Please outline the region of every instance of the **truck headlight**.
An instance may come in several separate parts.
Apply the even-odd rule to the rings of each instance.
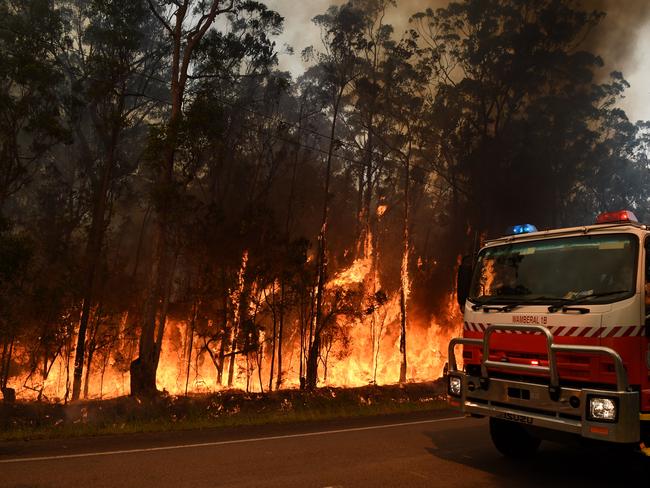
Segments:
[[[612,398],[594,397],[590,397],[588,401],[588,416],[590,420],[594,420],[614,422],[617,418],[617,404],[616,399]]]
[[[448,392],[450,396],[460,397],[462,392],[462,379],[457,376],[448,376]]]

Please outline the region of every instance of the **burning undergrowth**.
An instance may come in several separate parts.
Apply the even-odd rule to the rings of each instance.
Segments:
[[[218,392],[206,395],[178,396],[164,394],[155,398],[141,399],[133,397],[122,397],[101,401],[86,401],[68,405],[26,402],[0,404],[0,438],[9,439],[71,436],[93,434],[199,428],[303,421],[415,411],[426,411],[444,408],[444,386],[439,381],[398,386],[369,386],[345,389],[328,387],[309,392],[291,389],[268,393],[251,393],[235,390]]]
[[[266,283],[251,276],[252,257],[247,250],[242,255],[234,286],[229,290],[226,302],[217,314],[223,316],[222,323],[214,319],[214,311],[197,302],[185,307],[172,306],[161,335],[160,357],[157,370],[157,388],[172,395],[204,394],[235,389],[260,393],[286,388],[303,388],[316,335],[319,341],[316,360],[319,386],[355,387],[435,380],[441,376],[446,359],[446,348],[450,337],[459,333],[460,317],[453,293],[448,294],[444,310],[434,317],[408,297],[412,286],[407,263],[402,262],[401,285],[381,283],[389,273],[382,273],[379,255],[370,235],[361,256],[331,275],[324,288],[323,318],[317,330],[313,309],[313,289],[304,286],[302,295],[278,280]],[[134,332],[133,319],[126,311],[105,328],[114,335],[103,338],[100,322],[92,340],[96,351],[86,367],[84,397],[88,399],[108,399],[130,394],[129,364],[137,355],[137,324]],[[66,403],[71,387],[74,327],[69,327],[70,336],[65,346],[38,370],[29,361],[33,356],[16,344],[15,369],[26,371],[9,381],[19,399]],[[406,327],[406,355],[401,354],[402,322],[407,310]]]

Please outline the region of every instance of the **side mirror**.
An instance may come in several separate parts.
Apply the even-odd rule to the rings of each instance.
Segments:
[[[461,310],[463,310],[470,291],[471,281],[473,273],[473,257],[468,255],[462,258],[461,263],[458,269],[457,280],[457,301]]]

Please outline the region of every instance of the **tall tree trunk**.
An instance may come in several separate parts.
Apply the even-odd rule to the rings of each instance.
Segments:
[[[217,384],[222,385],[223,383],[223,373],[228,334],[227,323],[228,325],[228,316],[229,298],[227,286],[226,287],[225,271],[222,270],[223,294],[223,311],[222,326],[223,328],[221,336],[219,352],[217,362]]]
[[[401,356],[399,381],[401,385],[406,382],[407,368],[407,344],[406,340],[407,332],[407,302],[410,289],[410,285],[408,269],[409,263],[410,240],[409,231],[409,216],[410,204],[409,200],[410,180],[410,149],[405,162],[404,203],[403,240],[403,248],[401,265],[400,308],[400,352]]]
[[[278,337],[277,352],[277,369],[276,386],[276,390],[279,390],[281,387],[283,379],[282,362],[282,347],[284,323],[285,292],[285,281],[283,277],[280,284],[280,298],[279,321]]]
[[[148,293],[144,307],[142,329],[139,344],[138,357],[131,364],[131,394],[136,395],[151,395],[157,393],[156,380],[156,371],[159,354],[157,346],[156,329],[160,301],[164,301],[163,292],[167,280],[168,254],[169,210],[172,202],[170,193],[173,182],[173,170],[174,156],[181,114],[181,106],[182,96],[177,82],[172,82],[172,110],[167,126],[167,137],[165,148],[164,167],[159,177],[158,188],[162,196],[158,205],[154,233],[155,248],[152,268],[149,276]],[[165,326],[161,316],[160,326]],[[175,69],[177,77],[178,65]],[[173,56],[178,57],[176,51]]]
[[[178,251],[174,255],[170,268],[166,274],[166,280],[161,299],[161,308],[158,319],[158,325],[156,333],[154,362],[155,369],[157,369],[159,362],[163,346],[163,342],[167,316],[171,297],[171,293],[173,282],[173,278],[175,273],[178,256]]]
[[[83,386],[84,384],[83,393],[83,398],[87,400],[89,393],[89,388],[91,368],[92,362],[94,356],[95,348],[93,344],[89,344],[88,355],[87,355],[85,376]]]
[[[190,321],[189,339],[188,344],[186,377],[185,394],[187,397],[188,392],[190,372],[193,343],[195,327],[198,311],[198,306],[196,302],[193,305],[191,323]]]
[[[161,298],[164,306],[167,297],[160,295],[167,288],[169,255],[167,237],[170,230],[170,212],[173,205],[174,163],[182,115],[182,109],[189,70],[196,47],[219,14],[231,11],[232,6],[220,10],[221,0],[212,0],[208,13],[200,18],[191,30],[187,31],[183,28],[187,15],[191,15],[190,2],[187,0],[182,3],[176,3],[177,8],[173,15],[175,22],[173,26],[169,25],[155,8],[153,2],[149,4],[152,11],[168,32],[172,41],[171,66],[171,107],[166,127],[161,171],[158,176],[157,187],[160,197],[157,209],[157,216],[154,237],[155,246],[154,265],[150,276],[148,297],[145,301],[142,328],[139,345],[139,356],[131,364],[131,395],[151,395],[156,393],[156,370],[160,352],[155,335],[158,310]],[[161,315],[160,326],[164,327],[166,317]]]
[[[275,286],[277,281],[274,281],[272,287],[272,303],[271,307],[272,315],[273,328],[272,329],[271,352],[271,359],[269,377],[269,391],[272,391],[273,387],[273,379],[275,364],[276,341],[277,335],[277,323],[276,300],[275,298],[276,294]]]
[[[3,400],[6,402],[11,402],[15,401],[15,390],[7,387],[10,373],[11,360],[13,352],[14,340],[15,340],[13,334],[7,336],[3,342],[3,352],[0,364],[0,391],[3,395]]]
[[[87,350],[87,355],[83,385],[83,398],[87,399],[89,394],[90,378],[91,367],[94,356],[97,349],[97,336],[100,324],[99,323],[101,312],[101,305],[99,305],[93,314],[92,324],[89,333],[90,333],[90,337]]]
[[[281,274],[280,291],[279,328],[278,334],[276,391],[280,389],[283,381],[282,359],[285,312],[286,288],[286,272]],[[293,164],[289,198],[287,204],[287,214],[285,224],[285,237],[287,249],[286,249],[288,255],[291,243],[291,230],[293,219],[293,204],[295,196],[295,190],[297,173],[300,151],[300,145],[296,144]],[[301,100],[298,122],[298,132],[297,136],[299,141],[302,133],[302,124],[304,107],[303,100]],[[302,360],[300,366],[300,373],[302,373]],[[303,337],[301,327],[301,338]]]
[[[79,400],[83,371],[86,334],[96,287],[97,273],[99,266],[103,244],[105,227],[105,215],[110,184],[115,163],[115,147],[117,143],[117,138],[115,134],[111,143],[110,153],[104,166],[100,184],[95,195],[90,232],[86,248],[86,278],[85,289],[75,355],[72,394],[72,401]]]
[[[361,256],[364,258],[374,258],[371,254],[372,249],[371,242],[372,233],[371,230],[371,208],[373,188],[372,189],[373,166],[373,143],[374,143],[372,129],[368,134],[366,153],[367,151],[367,157],[366,164],[364,168],[365,175],[364,177],[365,189],[363,203],[363,210],[361,247],[362,251]],[[372,123],[373,117],[371,113],[370,118],[370,123]]]
[[[6,388],[8,382],[9,372],[9,367],[11,360],[11,352],[13,345],[13,337],[5,336],[3,339],[2,355],[0,359],[0,389]]]
[[[299,384],[301,390],[305,388],[305,362],[307,347],[307,320],[305,310],[306,305],[305,302],[305,290],[301,290],[300,297],[300,307],[299,311],[300,331],[299,377]]]
[[[335,144],[336,127],[340,105],[345,86],[341,85],[335,98],[333,118],[330,133],[330,140],[327,159],[325,181],[325,191],[322,218],[318,241],[318,249],[316,303],[314,335],[311,341],[308,353],[306,377],[306,388],[310,390],[315,389],[318,379],[318,358],[320,351],[320,334],[323,328],[322,319],[322,312],[327,265],[327,247],[326,243],[329,211],[329,195],[332,163]]]
[[[320,353],[321,343],[321,339],[320,334],[314,336],[314,338],[308,350],[306,366],[306,374],[305,385],[308,390],[314,390],[318,381],[318,361]]]
[[[234,305],[235,311],[231,330],[230,345],[228,380],[227,387],[232,387],[233,383],[237,349],[238,337],[241,329],[241,325],[246,318],[248,306],[248,300],[246,290],[246,272],[248,260],[248,252],[246,249],[242,254],[242,263],[238,275],[236,299]]]

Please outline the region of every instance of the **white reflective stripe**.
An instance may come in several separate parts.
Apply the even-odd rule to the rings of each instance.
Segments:
[[[609,326],[601,332],[601,337],[607,337],[611,336],[613,331],[616,328],[613,326]]]
[[[624,333],[631,327],[627,327],[623,326],[624,327],[617,327],[618,330],[614,333],[614,337],[620,337],[624,335]]]
[[[598,332],[599,328],[597,327],[570,326],[569,326],[557,326],[548,329],[556,336],[585,337],[592,337]]]

